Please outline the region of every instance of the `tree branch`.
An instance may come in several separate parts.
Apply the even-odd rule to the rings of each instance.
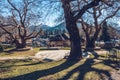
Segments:
[[[120,9],[120,7],[118,7],[116,11],[114,11],[112,15],[107,16],[100,24],[101,26],[107,19],[111,18],[116,15],[116,14]]]
[[[0,28],[6,32],[8,34],[14,39],[14,37],[12,33],[11,33],[3,27],[3,25],[1,25],[0,24]],[[4,25],[4,26],[8,26],[6,25]]]
[[[75,17],[75,21],[76,21],[84,14],[87,9],[88,11],[88,9],[93,7],[99,5],[99,2],[102,0],[95,0],[90,3],[84,6],[83,7]]]

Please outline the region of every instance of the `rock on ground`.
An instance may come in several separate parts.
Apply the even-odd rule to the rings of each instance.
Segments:
[[[70,51],[71,50],[49,50],[47,51],[41,51],[36,54],[35,57],[36,58],[43,60],[57,61],[62,59],[69,55]]]

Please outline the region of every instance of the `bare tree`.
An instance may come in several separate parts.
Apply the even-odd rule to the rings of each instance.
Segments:
[[[13,3],[12,0],[7,0],[10,6],[6,8],[10,9],[9,10],[11,14],[12,15],[8,18],[7,19],[4,23],[0,24],[0,28],[6,32],[6,33],[10,35],[7,38],[11,40],[13,44],[14,43],[16,46],[16,48],[22,48],[26,47],[26,44],[27,40],[34,38],[42,32],[42,30],[38,28],[37,24],[38,26],[39,25],[40,26],[41,24],[40,21],[39,21],[40,19],[40,13],[38,13],[36,12],[34,6],[35,8],[35,1],[33,0],[22,0],[21,4],[20,2],[21,6],[18,6]],[[40,24],[38,24],[39,23],[40,23]]]
[[[70,54],[68,59],[72,60],[75,59],[73,60],[80,59],[82,56],[81,43],[81,39],[77,25],[78,21],[87,10],[95,6],[98,6],[100,2],[101,3],[107,4],[105,5],[108,6],[108,5],[111,6],[111,4],[110,4],[112,0],[55,0],[51,0],[51,2],[58,2],[60,1],[62,3],[62,7],[64,11],[64,17],[66,25],[66,27],[70,36],[71,48]],[[88,3],[87,3],[83,1],[88,1]],[[82,4],[80,3],[81,1],[82,3]],[[59,19],[62,20],[62,18]],[[79,9],[78,7],[79,5]]]
[[[76,59],[74,60],[79,59],[82,57],[81,42],[81,41],[78,28],[77,27],[77,22],[80,17],[81,19],[81,17],[88,9],[93,7],[99,5],[99,2],[103,0],[94,0],[91,2],[87,4],[83,4],[83,6],[78,10],[76,11],[72,10],[76,7],[72,7],[71,3],[75,3],[76,2],[73,2],[77,0],[61,0],[64,11],[64,15],[66,24],[66,27],[68,31],[70,36],[71,48],[69,59],[71,60]],[[77,5],[79,4],[77,1]]]
[[[4,19],[2,15],[0,15],[0,24],[4,23],[3,22],[3,18]],[[4,33],[4,31],[0,29],[0,39],[1,37]]]
[[[82,24],[82,28],[86,36],[86,50],[94,50],[95,45],[95,41],[98,39],[100,31],[101,31],[103,23],[107,20],[115,16],[120,9],[120,6],[115,6],[118,4],[115,4],[119,2],[116,1],[114,2],[113,2],[111,7],[107,6],[106,5],[101,3],[99,6],[96,6],[91,9],[91,10],[92,11],[88,10],[87,11],[88,14],[86,15],[91,15],[92,15],[93,23],[90,24],[90,20],[88,21],[86,20],[86,21],[83,19],[84,17],[80,19],[82,20],[78,21]],[[87,16],[88,17],[87,19],[89,19],[89,17]],[[87,1],[86,3],[88,3]]]
[[[113,0],[61,0],[63,9],[64,10],[64,14],[66,25],[66,27],[68,31],[70,36],[71,48],[70,54],[68,59],[73,60],[80,59],[82,57],[81,42],[81,38],[79,34],[79,31],[77,25],[78,21],[87,10],[93,7],[100,5],[100,3],[103,3],[107,6],[112,6],[111,2],[115,1]],[[89,3],[84,2],[86,1]],[[82,2],[82,4],[79,3]]]

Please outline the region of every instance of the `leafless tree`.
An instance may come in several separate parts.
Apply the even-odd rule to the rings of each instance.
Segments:
[[[64,14],[66,25],[66,27],[68,31],[70,36],[71,48],[69,59],[72,60],[80,59],[82,57],[81,42],[81,41],[78,28],[77,27],[77,23],[78,21],[87,10],[95,6],[99,5],[100,2],[103,2],[103,0],[96,0],[88,1],[90,2],[86,4],[84,1],[79,8],[79,9],[75,7],[81,4],[77,1],[83,1],[81,0],[61,0],[63,9],[64,9]]]
[[[1,24],[0,23],[0,28],[6,32],[6,33],[10,35],[7,38],[11,40],[13,44],[14,43],[16,46],[16,48],[22,48],[26,47],[26,42],[30,39],[34,38],[42,32],[42,30],[38,28],[37,24],[38,25],[41,26],[40,19],[41,15],[40,17],[40,13],[35,11],[36,10],[35,7],[35,1],[33,0],[22,0],[21,3],[18,3],[22,5],[21,6],[17,6],[18,4],[17,5],[12,2],[12,0],[7,0],[7,1],[10,6],[6,8],[8,9],[9,9],[9,10],[11,14],[11,16],[6,19],[6,21]],[[32,26],[34,27],[31,27]],[[30,29],[31,28],[33,29]]]
[[[114,2],[112,2],[112,6],[111,7],[107,6],[106,5],[102,3],[99,5],[94,7],[90,10],[87,10],[87,15],[89,15],[93,16],[90,18],[89,16],[87,16],[88,18],[87,19],[90,19],[90,20],[86,21],[88,20],[85,21],[85,19],[83,19],[84,17],[80,19],[82,20],[78,21],[82,24],[82,28],[86,36],[86,50],[94,50],[95,45],[95,41],[98,39],[99,35],[100,32],[102,28],[102,24],[107,20],[115,16],[120,9],[120,5],[117,6],[118,2],[116,1]],[[89,24],[90,22],[91,18],[93,19],[93,23]],[[89,3],[85,0],[83,0],[87,3]]]

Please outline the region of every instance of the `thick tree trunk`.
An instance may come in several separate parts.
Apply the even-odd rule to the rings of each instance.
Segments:
[[[80,38],[79,31],[77,27],[76,21],[72,13],[70,5],[70,1],[68,0],[61,0],[63,5],[65,19],[66,25],[66,27],[68,31],[70,36],[71,48],[70,54],[68,58],[68,60],[77,60],[81,58],[82,56],[81,43]]]
[[[85,51],[94,51],[95,45],[95,40],[86,40],[86,46]]]
[[[100,32],[100,30],[96,29],[96,30],[93,36],[90,36],[90,34],[88,34],[87,30],[85,31],[86,41],[86,46],[85,51],[94,51],[95,46],[95,42],[98,38],[98,36]]]
[[[14,44],[15,42],[16,49],[25,48],[26,46],[26,40],[21,40],[21,44],[18,40],[14,40]]]
[[[16,49],[25,48],[27,46],[23,44],[18,44],[20,45],[16,45]]]
[[[71,22],[73,23],[66,23],[66,26],[70,36],[71,48],[70,54],[68,59],[71,60],[77,60],[83,57],[82,56],[81,43],[79,33],[79,31],[75,22]]]
[[[82,58],[82,53],[80,44],[80,40],[76,41],[71,41],[71,49],[70,54],[68,59],[71,60],[78,60]]]

